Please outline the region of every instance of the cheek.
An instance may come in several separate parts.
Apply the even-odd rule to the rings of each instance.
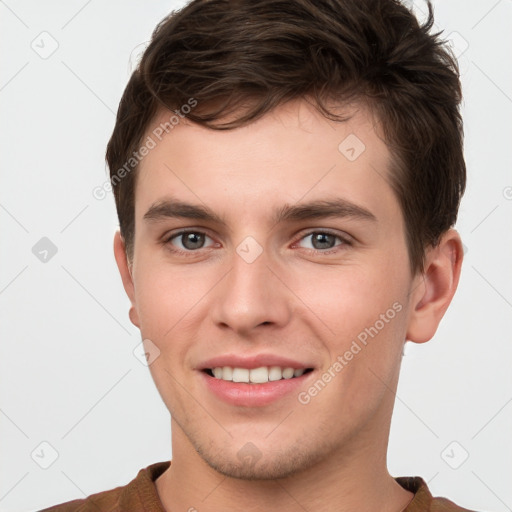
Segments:
[[[159,363],[166,354],[167,341],[171,339],[179,325],[180,318],[185,314],[183,310],[187,303],[186,290],[183,290],[179,279],[173,279],[168,273],[161,271],[157,265],[143,265],[144,270],[138,274],[135,286],[136,307],[139,319],[140,330],[142,338],[151,340],[160,350]]]
[[[205,272],[198,269],[191,274],[189,266],[171,268],[169,264],[164,261],[164,257],[145,258],[140,267],[141,271],[138,273],[135,285],[135,292],[138,311],[141,317],[141,327],[143,324],[147,332],[164,333],[174,325],[187,311],[191,310],[201,297],[207,290],[207,284]]]
[[[331,389],[333,395],[326,394],[325,399],[336,401],[343,397],[344,407],[355,408],[350,412],[355,415],[364,403],[369,409],[379,401],[386,388],[382,381],[389,384],[399,368],[402,347],[406,332],[407,316],[405,299],[408,279],[392,265],[388,265],[386,258],[381,258],[379,263],[333,268],[327,277],[324,271],[310,275],[302,281],[302,294],[314,315],[309,315],[313,323],[319,324],[318,319],[329,328],[321,331],[326,333],[323,342],[329,354],[329,359],[326,364],[336,376],[335,383]],[[331,367],[337,361],[337,370]]]
[[[318,318],[330,328],[323,341],[330,356],[319,378],[326,377],[331,382],[316,400],[317,411],[328,410],[330,415],[338,415],[342,409],[344,416],[338,427],[342,429],[351,424],[355,425],[367,419],[386,398],[388,388],[392,388],[401,360],[402,345],[405,338],[407,313],[404,301],[404,285],[393,273],[387,274],[353,266],[352,268],[338,269],[321,285],[320,281],[309,288],[308,305]]]
[[[380,263],[372,265],[363,265],[355,264],[347,266],[331,267],[327,273],[325,268],[320,268],[313,272],[303,273],[303,277],[295,280],[297,295],[302,298],[316,317],[324,322],[329,329],[332,336],[341,340],[356,337],[359,333],[372,326],[384,315],[384,321],[390,320],[386,325],[393,323],[402,316],[397,314],[397,309],[403,309],[405,293],[407,289],[407,283],[403,276],[399,274],[393,266],[388,266],[383,258]],[[377,325],[381,328],[381,322]]]
[[[136,289],[137,310],[139,315],[141,335],[143,339],[149,339],[157,347],[158,355],[149,366],[149,370],[162,399],[171,413],[178,416],[187,410],[187,395],[182,389],[184,366],[190,346],[190,341],[196,337],[191,330],[192,326],[197,324],[195,317],[198,302],[205,292],[198,288],[199,283],[189,275],[184,276],[182,271],[176,270],[170,271],[167,265],[153,262],[144,264],[144,273],[139,273]]]
[[[135,286],[136,301],[140,324],[140,329],[143,339],[150,339],[160,350],[159,360],[155,361],[154,369],[164,366],[173,372],[182,372],[193,340],[197,340],[202,329],[207,313],[206,307],[210,293],[218,279],[219,271],[212,267],[187,265],[170,267],[168,263],[160,258],[148,258],[141,267],[142,271],[138,274]]]

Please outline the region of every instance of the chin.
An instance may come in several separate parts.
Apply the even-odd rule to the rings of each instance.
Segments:
[[[326,457],[330,450],[327,446],[312,451],[298,450],[295,446],[266,455],[256,448],[253,443],[248,442],[236,453],[231,454],[225,453],[208,453],[197,447],[197,451],[204,461],[213,469],[224,476],[244,480],[271,480],[287,478],[302,472],[314,466]]]

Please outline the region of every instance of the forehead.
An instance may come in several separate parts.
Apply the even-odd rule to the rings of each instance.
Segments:
[[[215,130],[206,128],[181,117],[170,122],[172,112],[162,111],[152,122],[145,136],[154,141],[154,146],[139,164],[136,188],[136,218],[140,219],[149,206],[166,194],[196,203],[211,204],[212,207],[243,211],[251,208],[254,215],[274,210],[278,203],[295,203],[304,199],[312,200],[343,196],[364,207],[379,202],[384,204],[395,201],[389,182],[390,153],[380,134],[380,128],[369,111],[360,105],[347,108],[348,121],[331,122],[305,101],[297,100],[283,105],[248,125],[230,130]]]

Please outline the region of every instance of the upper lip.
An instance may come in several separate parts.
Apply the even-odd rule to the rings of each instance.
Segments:
[[[197,369],[202,370],[226,366],[231,367],[251,369],[262,367],[278,366],[284,368],[290,367],[296,369],[300,369],[313,368],[313,365],[300,362],[299,361],[273,354],[257,354],[249,356],[245,355],[226,354],[213,357],[204,361],[197,365]]]

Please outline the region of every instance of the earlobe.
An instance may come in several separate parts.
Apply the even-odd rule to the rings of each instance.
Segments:
[[[116,231],[114,238],[114,254],[121,277],[124,289],[131,303],[129,314],[129,317],[131,321],[135,326],[140,327],[136,306],[134,285],[132,271],[127,258],[124,241],[119,231]]]
[[[453,297],[458,285],[463,257],[462,243],[459,235],[454,229],[450,229],[442,236],[438,245],[428,249],[425,258],[424,272],[413,281],[413,287],[411,291],[410,314],[406,339],[418,343],[429,341],[434,335]]]

